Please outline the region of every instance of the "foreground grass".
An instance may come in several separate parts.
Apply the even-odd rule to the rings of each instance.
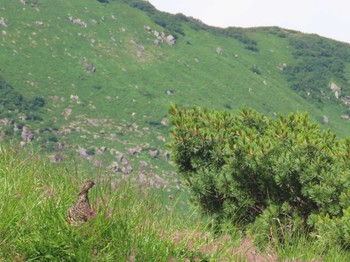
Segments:
[[[76,171],[68,165],[52,165],[35,154],[2,146],[0,152],[0,261],[146,261],[272,261],[289,260],[308,261],[312,260],[323,261],[350,261],[350,254],[335,248],[325,247],[301,236],[290,241],[290,245],[282,246],[273,242],[261,253],[252,241],[243,237],[229,226],[227,230],[230,234],[215,235],[211,224],[200,218],[194,210],[180,214],[175,207],[176,199],[173,206],[162,202],[161,196],[130,182],[118,182],[117,178],[103,174],[88,177]],[[98,215],[80,227],[71,227],[66,222],[66,211],[74,202],[83,180],[89,178],[93,179],[98,183],[90,192],[90,200]]]
[[[92,177],[98,184],[90,192],[90,200],[98,215],[92,220],[79,227],[71,227],[66,222],[66,211],[74,202],[83,180],[87,178],[65,166],[53,166],[38,157],[24,152],[15,151],[3,146],[0,150],[0,245],[0,257],[7,261],[17,261],[40,260],[53,261],[57,260],[78,261],[104,260],[119,261],[161,261],[193,259],[198,259],[204,261],[216,256],[209,252],[201,252],[212,236],[204,232],[206,226],[199,223],[193,227],[187,224],[193,219],[177,215],[172,212],[173,208],[163,205],[160,197],[149,191],[129,182],[116,183],[117,178],[112,179],[106,176]]]

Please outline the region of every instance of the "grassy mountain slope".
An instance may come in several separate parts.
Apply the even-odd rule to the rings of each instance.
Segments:
[[[13,119],[9,122],[3,121],[2,128],[4,134],[20,137],[25,125],[33,134],[33,139],[53,154],[64,155],[66,151],[77,151],[96,166],[107,166],[114,162],[117,151],[124,154],[129,149],[139,149],[140,153],[127,154],[124,158],[132,162],[134,169],[146,162],[149,172],[156,173],[171,169],[163,156],[166,151],[167,131],[166,118],[169,105],[175,103],[186,106],[194,105],[225,110],[236,110],[243,106],[249,106],[269,115],[294,111],[307,111],[320,124],[325,114],[330,122],[323,127],[332,129],[341,136],[348,136],[349,121],[342,119],[341,115],[350,113],[344,104],[350,89],[350,46],[326,39],[277,28],[236,29],[232,28],[226,29],[212,28],[180,15],[174,16],[159,12],[143,1],[111,1],[105,4],[95,0],[69,2],[61,0],[27,0],[22,2],[6,0],[0,3],[0,15],[2,19],[0,47],[0,76],[16,95],[26,99],[25,104],[36,104],[40,98],[45,100],[45,105],[20,107],[14,102],[10,108],[0,101],[2,119]],[[155,44],[157,32],[176,36],[176,44],[172,46],[164,42]],[[328,85],[333,82],[342,87],[342,95],[337,100]],[[318,71],[309,61],[315,61],[323,66]],[[313,79],[321,80],[319,86],[309,86]],[[330,61],[334,62],[335,69],[330,68]],[[152,156],[151,152],[159,153],[158,157]],[[312,50],[322,50],[313,54]],[[109,149],[104,153],[103,146]],[[320,57],[329,59],[324,62]]]

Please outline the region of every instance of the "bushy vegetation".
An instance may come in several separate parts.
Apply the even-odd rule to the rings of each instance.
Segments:
[[[284,72],[293,89],[297,91],[304,96],[311,93],[313,98],[320,103],[327,94],[329,99],[329,97],[334,98],[334,95],[329,96],[330,90],[326,91],[331,81],[334,81],[342,86],[342,93],[350,93],[350,88],[348,85],[348,80],[345,73],[346,62],[350,61],[350,53],[345,44],[333,42],[329,40],[320,38],[314,35],[310,35],[302,38],[295,36],[290,37],[289,40],[291,46],[296,50],[292,53],[297,60],[297,64],[289,65],[284,71]]]
[[[190,110],[180,109],[173,105],[170,110],[172,117],[172,126],[171,130],[173,137],[170,146],[173,152],[173,158],[191,191],[194,202],[201,207],[204,212],[211,215],[219,222],[228,220],[247,229],[258,229],[259,239],[271,239],[271,228],[278,228],[274,237],[279,241],[285,241],[286,234],[316,234],[319,238],[328,243],[333,241],[345,247],[350,243],[348,223],[343,223],[348,220],[350,205],[349,183],[350,179],[350,139],[340,140],[330,131],[321,131],[318,125],[310,121],[308,114],[292,113],[288,117],[280,116],[272,120],[250,109],[243,109],[237,116],[226,112],[209,111],[205,109],[194,108]],[[332,232],[332,238],[328,238],[330,228]]]
[[[39,120],[42,118],[36,113],[39,109],[45,106],[45,99],[41,97],[35,97],[28,99],[24,98],[24,97],[21,93],[17,91],[8,83],[0,76],[0,117],[11,117],[15,114],[21,113],[28,114],[27,118],[31,118],[28,120]]]

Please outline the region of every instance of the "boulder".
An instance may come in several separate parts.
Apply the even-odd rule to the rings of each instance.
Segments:
[[[131,148],[127,150],[128,153],[132,155],[134,155],[138,153],[141,153],[142,152],[142,148]]]
[[[348,114],[344,114],[340,116],[342,117],[341,118],[345,120],[350,120],[350,115]]]
[[[331,90],[334,92],[339,91],[340,92],[341,91],[341,87],[337,86],[337,83],[336,85],[333,81],[330,85]]]
[[[143,169],[148,167],[150,165],[145,161],[140,161],[140,168]]]
[[[174,36],[172,35],[168,35],[168,36],[164,38],[164,40],[168,45],[172,46],[176,44],[176,41]]]
[[[133,169],[131,165],[127,165],[124,169],[123,172],[124,170],[124,174],[130,174],[133,170]]]
[[[88,158],[90,156],[87,154],[87,150],[84,148],[79,148],[79,153],[80,157],[84,158]]]
[[[329,118],[325,115],[324,115],[322,120],[323,124],[328,124],[329,122]]]
[[[159,154],[159,151],[156,149],[152,149],[154,150],[149,150],[149,154],[152,158],[156,158]]]
[[[167,117],[163,117],[165,118],[162,118],[161,123],[161,125],[166,126],[170,125],[169,124],[169,119]]]
[[[167,96],[168,95],[173,95],[175,92],[175,90],[169,89],[166,91]]]
[[[112,162],[112,164],[107,167],[109,170],[119,173],[122,173],[123,171],[123,170],[119,165],[117,162]]]
[[[34,24],[38,26],[44,26],[44,22],[40,21],[35,21],[35,23]]]
[[[1,17],[0,18],[0,26],[4,26],[7,27],[7,22],[5,18]]]
[[[116,157],[119,162],[121,162],[124,158],[124,154],[120,152],[116,152],[115,155],[116,153]]]

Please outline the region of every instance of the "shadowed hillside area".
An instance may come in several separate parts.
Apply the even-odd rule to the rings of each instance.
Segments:
[[[174,15],[158,11],[148,1],[136,0],[77,0],[73,1],[55,0],[5,0],[0,2],[0,140],[2,144],[14,145],[24,150],[33,149],[45,159],[58,166],[71,161],[77,173],[88,170],[87,174],[103,174],[117,181],[131,181],[155,191],[161,190],[165,203],[184,190],[184,182],[176,165],[171,145],[174,135],[169,131],[174,124],[168,111],[175,104],[184,109],[193,107],[235,114],[241,112],[242,108],[252,108],[273,121],[292,112],[307,113],[312,121],[322,130],[330,129],[340,140],[349,136],[350,118],[350,45],[318,36],[276,27],[239,28],[235,27],[223,28],[211,27],[194,18],[180,14]],[[184,252],[182,258],[201,254],[176,247],[168,257]],[[189,191],[178,202],[184,205],[176,208],[188,211],[187,200]],[[128,254],[132,256],[134,248],[128,245]],[[79,175],[74,183],[83,180]],[[0,165],[0,171],[6,169]]]

